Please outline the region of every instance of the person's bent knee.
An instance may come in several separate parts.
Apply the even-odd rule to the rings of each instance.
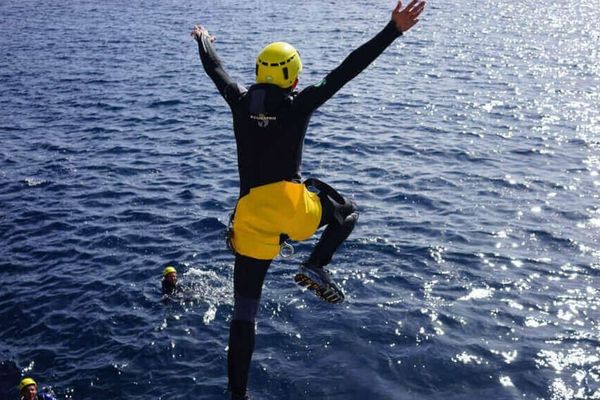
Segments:
[[[350,225],[354,226],[358,220],[359,218],[359,214],[357,210],[355,210],[344,218],[344,225]]]
[[[359,213],[358,212],[358,208],[355,202],[344,198],[344,204],[335,204],[335,218],[340,225],[349,224],[351,223],[353,225],[357,222]]]
[[[356,203],[354,201],[350,200],[349,202],[348,200],[349,206],[349,212],[347,216],[354,214],[355,214],[355,218],[357,221],[359,213],[358,211],[358,207]]]

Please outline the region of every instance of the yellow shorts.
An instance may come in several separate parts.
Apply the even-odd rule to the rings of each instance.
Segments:
[[[283,181],[252,188],[249,193],[241,198],[237,203],[233,225],[233,245],[236,252],[252,258],[269,260],[275,258],[279,252],[280,246],[280,234],[286,234],[291,239],[297,241],[308,239],[317,231],[320,222],[322,213],[321,203],[316,193],[310,192],[304,184]]]

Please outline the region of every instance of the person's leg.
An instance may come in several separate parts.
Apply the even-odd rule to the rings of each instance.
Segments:
[[[334,253],[351,233],[358,218],[358,214],[356,206],[353,202],[346,200],[333,189],[319,180],[315,186],[320,190],[318,195],[320,199],[322,208],[322,216],[320,226],[326,226],[324,232],[307,260],[303,263],[298,272],[294,277],[295,282],[311,291],[323,300],[332,303],[341,303],[344,299],[344,293],[335,283],[327,270],[323,267],[329,263]]]
[[[228,368],[229,388],[232,394],[232,399],[243,399],[246,393],[251,358],[254,350],[255,334],[255,318],[258,310],[264,279],[271,260],[260,260],[236,254],[234,270],[234,310],[230,326],[228,360]]]
[[[322,192],[318,194],[321,201],[323,212],[320,226],[326,226],[324,231],[319,240],[305,264],[316,267],[322,267],[329,264],[334,253],[339,247],[348,237],[352,231],[358,219],[358,215],[357,208],[354,202],[342,198],[337,200],[343,200],[343,204],[326,193]]]

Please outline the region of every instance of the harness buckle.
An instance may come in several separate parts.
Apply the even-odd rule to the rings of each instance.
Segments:
[[[283,258],[290,258],[294,253],[294,247],[287,241],[291,238],[286,234],[280,234],[279,242],[280,246],[279,255]]]

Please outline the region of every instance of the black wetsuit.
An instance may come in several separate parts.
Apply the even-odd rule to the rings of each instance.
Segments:
[[[298,92],[294,92],[269,84],[256,84],[247,89],[231,79],[224,69],[207,35],[203,35],[199,45],[200,58],[206,71],[232,110],[233,124],[237,147],[240,182],[240,199],[255,187],[281,181],[301,181],[300,171],[305,133],[312,113],[371,63],[401,34],[391,21],[373,38],[354,51],[321,81]],[[234,313],[230,327],[228,362],[229,384],[234,398],[241,398],[245,395],[251,357],[254,349],[255,330],[254,326],[264,279],[271,260],[261,260],[236,253],[234,272],[234,288],[235,296]],[[323,209],[320,226],[328,225],[308,261],[321,266],[329,262],[333,253],[351,232],[357,217],[356,210],[352,203],[346,201],[342,204],[324,192],[320,197]]]
[[[162,294],[164,295],[171,296],[180,291],[180,288],[178,284],[173,284],[169,281],[167,279],[163,279],[161,283]]]
[[[169,304],[171,301],[176,299],[181,296],[182,291],[182,287],[177,283],[173,284],[164,277],[161,283],[162,294],[161,301],[165,304]]]

